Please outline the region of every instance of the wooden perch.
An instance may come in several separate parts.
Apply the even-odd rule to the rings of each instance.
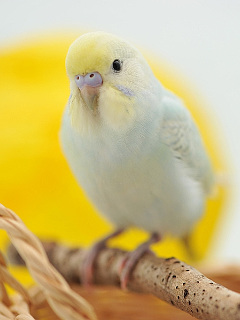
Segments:
[[[128,284],[128,289],[132,291],[144,293],[150,293],[199,319],[214,320],[240,320],[240,294],[232,291],[216,283],[209,279],[192,267],[174,258],[165,259],[157,257],[151,254],[147,254],[140,259],[133,272],[130,280]],[[69,282],[81,283],[81,268],[86,254],[86,250],[78,249],[72,249],[53,243],[45,243],[44,247],[51,262]],[[119,277],[119,267],[127,252],[118,249],[106,248],[100,252],[95,262],[94,275],[94,284],[103,285],[112,285],[119,286],[120,282]]]

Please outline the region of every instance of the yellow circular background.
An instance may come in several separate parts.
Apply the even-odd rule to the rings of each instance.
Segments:
[[[1,99],[0,114],[0,173],[1,177],[0,190],[0,202],[15,211],[23,220],[30,229],[41,238],[53,239],[73,245],[87,246],[97,239],[110,231],[112,226],[98,215],[77,184],[61,152],[58,135],[63,111],[69,95],[69,85],[65,70],[65,58],[69,45],[76,38],[76,34],[54,34],[40,36],[1,50],[0,57],[0,95]],[[166,87],[173,91],[184,100],[187,106],[191,111],[199,127],[216,171],[226,171],[227,166],[219,142],[219,133],[216,128],[216,120],[212,113],[205,108],[205,104],[184,79],[165,63],[145,54],[155,74]],[[198,258],[203,258],[209,246],[217,220],[221,212],[226,199],[227,191],[225,187],[218,187],[217,197],[208,201],[206,213],[195,229],[191,238],[192,245]],[[162,256],[175,256],[188,261],[188,256],[181,242],[175,239],[167,239],[160,244],[155,246],[157,253]],[[147,236],[143,231],[131,230],[124,235],[115,240],[113,245],[120,245],[127,249],[132,249]],[[1,244],[6,243],[6,236],[2,235]]]

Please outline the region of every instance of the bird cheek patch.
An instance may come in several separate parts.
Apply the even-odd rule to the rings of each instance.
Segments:
[[[135,106],[135,98],[133,97],[127,96],[120,92],[119,90],[109,86],[103,89],[99,98],[99,110],[101,118],[108,126],[115,130],[126,128],[127,129],[131,124],[134,120],[136,115]]]
[[[133,91],[121,85],[117,85],[116,88],[124,94],[129,97],[135,96],[134,95],[134,93],[132,92]]]

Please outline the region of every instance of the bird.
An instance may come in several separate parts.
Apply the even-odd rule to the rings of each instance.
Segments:
[[[183,238],[189,234],[196,223],[203,214],[206,202],[212,191],[214,183],[214,174],[211,162],[198,129],[189,111],[182,100],[161,84],[154,74],[141,52],[129,42],[115,35],[100,31],[84,33],[71,44],[66,57],[66,70],[70,83],[70,96],[63,115],[60,136],[62,150],[73,173],[82,189],[97,211],[111,222],[115,229],[112,233],[96,243],[88,257],[85,275],[90,279],[94,261],[98,252],[104,247],[109,239],[118,235],[128,228],[135,227],[142,229],[150,234],[149,239],[127,255],[122,264],[120,275],[122,288],[126,288],[133,269],[140,257],[149,249],[150,245],[159,241],[167,235]]]

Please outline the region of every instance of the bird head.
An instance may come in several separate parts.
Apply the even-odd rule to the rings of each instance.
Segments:
[[[129,126],[135,117],[138,111],[136,107],[138,101],[149,86],[150,80],[152,73],[150,68],[140,52],[133,46],[127,42],[113,35],[102,32],[92,32],[83,35],[73,42],[69,49],[66,59],[66,68],[68,76],[70,80],[71,95],[69,101],[72,120],[72,125],[78,130],[91,126],[107,125],[117,130]]]

